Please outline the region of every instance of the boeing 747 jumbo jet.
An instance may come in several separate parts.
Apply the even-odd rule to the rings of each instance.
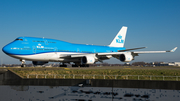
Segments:
[[[66,67],[65,63],[69,63],[71,62],[75,63],[75,64],[71,66],[77,67],[79,66],[84,67],[89,66],[89,64],[93,64],[98,61],[101,62],[104,60],[109,59],[113,57],[118,59],[123,62],[129,62],[133,60],[135,56],[138,56],[138,54],[147,53],[160,53],[173,52],[178,48],[176,47],[169,51],[131,51],[133,50],[147,48],[145,47],[136,48],[130,49],[126,49],[124,46],[127,29],[128,28],[123,26],[113,40],[110,45],[106,46],[90,45],[79,44],[75,44],[58,40],[45,38],[25,37],[19,37],[12,42],[2,48],[3,52],[12,57],[19,59],[22,63],[22,67],[25,67],[25,60],[31,61],[35,65],[43,65],[49,62],[61,62],[60,67]]]

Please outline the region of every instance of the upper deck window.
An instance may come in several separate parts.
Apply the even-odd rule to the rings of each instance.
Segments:
[[[23,41],[23,39],[21,39],[17,38],[16,40],[15,38],[15,42],[17,40]]]

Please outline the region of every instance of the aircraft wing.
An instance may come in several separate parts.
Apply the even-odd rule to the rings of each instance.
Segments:
[[[62,58],[74,58],[83,57],[89,55],[95,55],[95,53],[90,53],[88,54],[64,54],[59,56]]]
[[[104,57],[108,57],[106,58],[110,57],[113,57],[118,59],[123,62],[129,62],[135,59],[133,58],[136,56],[138,56],[138,54],[147,53],[159,53],[174,52],[177,48],[176,46],[174,49],[166,51],[136,51],[132,52],[130,51],[122,52],[118,52],[104,53],[97,53],[96,57],[97,56],[99,58]]]
[[[148,47],[142,47],[138,48],[135,48],[123,50],[118,50],[118,52],[123,52],[127,51],[140,49],[146,48]]]
[[[150,53],[159,53],[174,52],[177,48],[176,46],[174,49],[166,51],[137,51],[131,52],[127,50],[132,50],[145,48],[146,47],[142,47],[140,48],[135,48],[131,49],[123,50],[119,52],[115,52],[101,53],[96,53],[82,54],[64,54],[59,57],[66,58],[74,58],[83,57],[88,55],[92,55],[100,57],[102,56],[106,56],[110,55],[115,56],[122,54],[129,53],[131,53],[135,56],[139,55],[137,54]]]
[[[166,51],[138,51],[130,52],[136,54],[149,53],[160,53],[173,52],[178,48],[176,46],[174,49]],[[124,49],[122,52],[118,52],[104,53],[97,53],[97,55],[118,55],[123,53],[127,53],[123,51],[125,51]],[[132,49],[127,49],[130,50]],[[137,47],[136,49],[138,49]],[[134,50],[133,48],[132,50]],[[140,47],[140,49],[141,49],[141,48]]]
[[[174,49],[167,51],[136,51],[132,53],[139,53],[137,54],[146,53],[161,53],[172,52],[176,52],[174,51],[178,48],[176,46]]]

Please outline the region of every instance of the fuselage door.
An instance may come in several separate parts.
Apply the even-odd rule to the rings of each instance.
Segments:
[[[36,46],[33,46],[33,52],[35,55],[36,51]]]
[[[54,49],[55,54],[57,54],[58,49],[57,48],[56,46]]]
[[[48,41],[46,40],[45,39],[45,44],[48,45]]]

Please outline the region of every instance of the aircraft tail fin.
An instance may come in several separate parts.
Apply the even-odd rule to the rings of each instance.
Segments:
[[[112,47],[124,47],[125,40],[127,29],[127,27],[123,26],[116,36],[113,40],[109,46]]]

